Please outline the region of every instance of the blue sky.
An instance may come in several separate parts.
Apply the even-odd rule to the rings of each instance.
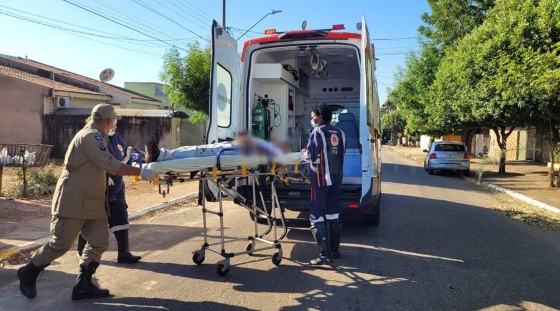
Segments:
[[[25,57],[97,79],[102,70],[109,67],[115,70],[115,77],[110,83],[121,86],[127,81],[160,81],[158,76],[162,65],[162,54],[174,44],[183,48],[188,41],[198,40],[204,44],[209,36],[212,17],[222,23],[222,0],[216,0],[66,0],[1,0],[0,4],[0,28],[2,32],[0,43],[0,53]],[[398,65],[403,65],[406,51],[418,49],[417,28],[421,24],[420,15],[430,10],[425,0],[372,0],[352,1],[286,0],[282,1],[226,0],[226,26],[231,27],[233,36],[238,37],[262,17],[274,9],[283,11],[267,17],[239,41],[259,36],[266,29],[288,30],[299,29],[302,21],[306,20],[308,29],[326,28],[342,22],[348,31],[356,31],[356,24],[364,13],[379,58],[377,73],[381,103],[386,99],[386,89],[393,84],[393,75]],[[139,33],[72,5],[69,2],[88,8],[145,33]],[[1,14],[6,13],[45,23],[54,24],[66,30],[60,30]],[[71,32],[76,30],[95,34],[99,36]],[[154,13],[142,5],[147,6],[158,13]]]

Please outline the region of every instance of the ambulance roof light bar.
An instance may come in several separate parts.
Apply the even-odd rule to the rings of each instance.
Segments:
[[[337,24],[333,25],[331,30],[343,30],[345,29],[344,24]]]

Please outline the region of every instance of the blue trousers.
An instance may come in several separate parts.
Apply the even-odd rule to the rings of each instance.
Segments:
[[[128,207],[124,195],[119,197],[115,200],[109,202],[110,212],[110,216],[108,220],[109,227],[112,233],[113,232],[124,230],[129,230],[128,213]]]
[[[319,187],[311,187],[310,214],[310,220],[312,226],[319,222],[325,222],[325,218],[330,221],[339,219],[340,207],[341,185],[331,185],[333,186]]]

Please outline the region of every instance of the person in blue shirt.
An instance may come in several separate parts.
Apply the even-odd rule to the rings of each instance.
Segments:
[[[320,248],[320,253],[319,257],[310,261],[309,265],[321,265],[327,263],[332,263],[333,259],[340,259],[340,253],[339,249],[341,232],[341,223],[339,219],[341,187],[343,176],[343,167],[346,139],[343,131],[331,124],[332,113],[327,104],[319,104],[311,109],[311,123],[313,130],[309,138],[307,149],[304,153],[305,158],[310,162],[310,172],[311,190],[310,213],[311,231]]]
[[[133,264],[138,262],[142,256],[134,256],[129,249],[129,236],[128,207],[125,196],[125,184],[122,176],[112,175],[108,174],[107,193],[110,214],[108,218],[109,229],[115,236],[117,242],[118,252],[117,262]],[[124,139],[113,130],[108,135],[108,141],[107,150],[118,160],[126,164],[129,160],[132,147],[128,147]],[[81,257],[86,241],[80,234],[78,241],[78,256]]]

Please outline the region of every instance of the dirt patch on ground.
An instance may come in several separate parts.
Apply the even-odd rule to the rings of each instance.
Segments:
[[[50,199],[26,200],[8,200],[2,199],[0,202],[0,220],[4,222],[22,222],[28,220],[44,217],[49,217],[51,212],[50,205]]]

